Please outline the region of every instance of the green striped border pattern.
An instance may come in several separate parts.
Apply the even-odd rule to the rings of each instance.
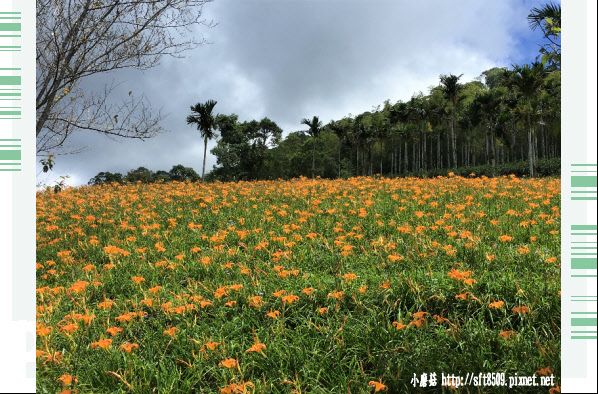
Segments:
[[[21,38],[21,12],[0,12],[0,39],[5,38]],[[21,47],[19,46],[16,47],[7,43],[0,41],[0,51],[20,51]]]
[[[12,120],[21,119],[21,75],[12,75],[19,72],[21,72],[21,68],[0,68],[0,121],[4,119]]]
[[[35,295],[32,291],[35,287],[35,270],[29,268],[35,260],[35,230],[35,181],[34,142],[31,132],[33,125],[22,115],[31,114],[34,108],[29,100],[22,100],[21,94],[34,87],[35,63],[28,61],[35,56],[35,38],[35,3],[30,1],[5,0],[0,7],[0,185],[1,204],[0,215],[0,260],[10,270],[3,277],[5,286],[7,313],[3,313],[0,319],[2,327],[19,334],[10,336],[9,340],[1,342],[10,354],[16,354],[17,358],[6,364],[2,362],[2,370],[9,379],[3,379],[2,388],[12,392],[35,392],[35,317],[31,312],[35,305]]]
[[[571,235],[574,240],[571,244],[571,261],[572,277],[597,277],[597,253],[598,245],[597,241],[598,229],[598,225],[571,225]]]
[[[572,187],[572,200],[597,200],[597,190],[598,192],[597,183],[597,164],[572,164],[571,189]]]
[[[21,171],[21,139],[0,139],[0,172],[16,172]]]
[[[597,311],[591,311],[575,312],[571,312],[571,339],[579,339],[586,340],[597,339]],[[594,295],[593,299],[585,302],[591,303],[595,303],[597,298]],[[595,310],[595,304],[594,305]]]

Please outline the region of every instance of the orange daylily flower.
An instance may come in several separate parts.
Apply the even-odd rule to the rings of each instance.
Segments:
[[[425,321],[425,319],[418,319],[413,321],[408,325],[412,326],[421,327],[422,325]]]
[[[63,374],[60,378],[56,379],[57,382],[61,382],[63,386],[65,386],[69,385],[74,382],[78,382],[78,379],[75,377],[68,374]]]
[[[489,304],[490,309],[491,308],[500,309],[504,304],[504,302],[502,301],[497,301]]]
[[[273,296],[278,297],[282,297],[286,292],[285,290],[282,290],[272,293]]]
[[[204,307],[211,306],[213,305],[213,302],[206,300],[202,300],[201,302],[200,300],[200,305],[203,310]]]
[[[92,349],[93,348],[100,347],[104,349],[107,349],[112,343],[112,339],[100,339],[100,340],[91,344]]]
[[[295,295],[290,295],[286,296],[283,296],[282,299],[283,303],[287,303],[291,304],[294,302],[299,301],[299,297]]]
[[[466,271],[460,271],[456,269],[453,268],[447,275],[457,280],[462,280],[467,278],[474,272],[470,270]]]
[[[217,365],[220,367],[225,367],[229,369],[231,369],[237,367],[238,363],[236,359],[226,359],[224,360]]]
[[[530,308],[526,306],[518,306],[520,307],[516,307],[513,309],[513,313],[516,314],[520,313],[523,315],[524,315],[530,312]]]
[[[421,311],[419,312],[413,313],[412,316],[417,319],[421,319],[428,315],[430,313]]]
[[[308,295],[310,295],[316,290],[312,287],[308,287],[310,288],[306,288],[301,291],[301,293]]]
[[[110,300],[105,300],[105,301],[98,304],[98,307],[101,309],[109,310],[115,303],[114,301]]]
[[[511,337],[516,335],[516,332],[514,331],[503,331],[499,333],[499,337],[506,339],[512,338]]]
[[[137,313],[135,312],[128,312],[130,313],[126,313],[115,318],[117,320],[122,323],[122,322],[127,321],[127,322],[131,321],[132,318],[137,316]]]
[[[541,375],[548,376],[553,373],[553,369],[549,366],[544,368],[543,368],[535,372],[536,375]]]
[[[54,327],[50,326],[37,325],[36,330],[36,335],[40,336],[41,337],[47,336],[53,329],[53,328]]]
[[[174,338],[176,331],[180,330],[176,327],[172,327],[168,329],[163,331],[164,336],[165,335],[168,335]]]
[[[341,276],[345,281],[349,282],[357,278],[357,275],[356,275],[352,273],[348,273],[346,274]]]
[[[63,332],[67,334],[76,331],[79,327],[79,325],[75,323],[71,323],[60,327],[60,332]]]
[[[382,391],[387,391],[388,389],[388,387],[384,385],[380,379],[378,382],[374,381],[370,381],[368,385],[371,387],[375,388],[375,392]]]
[[[225,387],[220,389],[221,394],[241,394],[247,392],[249,386],[250,387],[254,387],[253,383],[251,382],[247,382],[243,383],[232,383]]]
[[[137,348],[139,348],[139,345],[134,343],[125,343],[119,347],[119,349],[124,350],[128,353],[131,353],[132,349]]]
[[[246,351],[246,353],[253,352],[258,352],[263,353],[263,349],[264,351],[266,349],[266,345],[262,343],[255,343],[251,348]]]
[[[218,342],[210,342],[212,341],[205,343],[203,346],[208,348],[213,351],[222,343]]]
[[[258,307],[263,304],[264,304],[264,301],[263,301],[261,296],[253,296],[248,299],[248,305],[251,307]]]
[[[340,300],[343,296],[344,291],[336,291],[338,292],[330,293],[329,292],[327,299],[331,297],[335,298]]]
[[[280,314],[281,313],[277,310],[275,311],[271,312],[265,315],[265,316],[270,317],[274,319],[277,319]]]

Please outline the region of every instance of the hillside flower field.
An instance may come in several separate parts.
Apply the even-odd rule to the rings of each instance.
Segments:
[[[227,183],[197,183],[118,184],[66,189],[59,193],[37,193],[37,341],[37,393],[181,392],[251,393],[479,392],[477,387],[441,385],[440,374],[497,373],[554,377],[555,385],[534,392],[557,392],[560,378],[560,178],[458,177],[452,175],[428,179],[363,177],[341,180],[305,179]],[[437,373],[437,386],[414,387],[413,378]],[[480,391],[507,392],[507,387],[480,387]]]

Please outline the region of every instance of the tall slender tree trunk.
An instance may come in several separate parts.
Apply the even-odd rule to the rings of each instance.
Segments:
[[[315,140],[315,135],[313,138],[313,142],[312,159],[312,179],[315,179],[315,145],[316,147]]]
[[[490,144],[491,160],[491,164],[494,168],[496,164],[496,153],[494,137],[494,133],[495,132],[491,131],[490,136]]]
[[[436,164],[437,168],[443,168],[442,162],[441,147],[441,134],[439,133],[437,137],[437,162]]]
[[[424,132],[423,139],[423,159],[424,159],[423,163],[424,171],[427,171],[428,169],[428,162],[426,141],[427,139],[425,134]]]
[[[446,151],[447,163],[447,168],[451,168],[452,164],[451,163],[452,152],[451,151],[451,134],[449,133],[447,133],[447,147]]]
[[[412,146],[412,171],[414,172],[417,170],[416,165],[417,167],[416,156],[416,143],[413,143]]]
[[[341,176],[341,142],[339,138],[339,142],[338,159],[338,178],[342,177]]]
[[[357,142],[356,147],[356,160],[355,175],[358,176],[359,176],[359,145]]]
[[[457,146],[456,142],[455,121],[455,110],[454,105],[453,103],[453,107],[451,110],[452,115],[451,124],[451,132],[452,146],[453,164],[453,168],[457,168]]]
[[[398,152],[398,157],[397,164],[398,162],[397,174],[400,175],[401,173],[401,167],[402,155],[401,157],[402,149],[402,143],[399,143]]]
[[[204,138],[204,153],[202,171],[202,182],[204,181],[205,169],[206,160],[207,150],[207,146],[208,140],[207,136],[205,137]]]
[[[532,130],[530,109],[531,111],[531,100],[529,97],[527,100],[527,116],[528,138],[528,157],[530,169],[530,177],[535,177],[534,169],[535,165],[534,160],[535,155],[534,152],[534,144]]]
[[[534,158],[533,149],[532,134],[531,130],[532,129],[528,130],[528,156],[530,172],[530,177],[534,178]]]
[[[534,129],[533,133],[534,141],[534,163],[537,163],[539,156],[538,139],[538,135],[535,129]]]
[[[370,143],[369,152],[369,175],[372,176],[373,174],[373,157],[372,146]]]
[[[409,172],[408,153],[408,144],[409,143],[405,142],[404,161],[405,159],[404,166],[404,170],[405,172]]]
[[[515,126],[515,122],[512,118],[511,123],[511,161],[515,161],[516,154],[515,150],[516,138],[515,131],[516,133]]]
[[[489,144],[488,135],[486,132],[484,136],[485,138],[485,164],[489,164]]]

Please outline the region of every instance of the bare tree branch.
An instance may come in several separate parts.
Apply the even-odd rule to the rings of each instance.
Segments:
[[[75,132],[83,130],[95,131],[109,136],[141,139],[150,138],[163,130],[158,123],[164,118],[159,111],[153,111],[145,97],[131,95],[119,105],[111,104],[108,98],[115,86],[111,85],[102,92],[83,92],[80,86],[82,79],[93,75],[125,68],[144,70],[156,66],[164,55],[182,57],[181,53],[207,43],[204,39],[194,37],[192,28],[197,25],[212,27],[213,22],[207,22],[201,18],[203,5],[213,0],[37,0],[37,21],[36,32],[37,42],[36,109],[37,113],[36,132],[38,153],[54,153],[65,149],[68,138]]]

